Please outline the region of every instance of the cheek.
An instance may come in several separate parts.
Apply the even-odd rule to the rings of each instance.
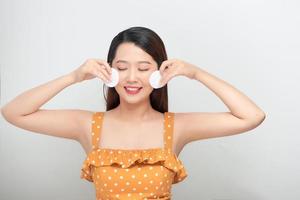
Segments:
[[[148,73],[144,75],[143,79],[143,83],[148,86],[149,85],[150,87],[149,79],[151,74],[149,73]]]

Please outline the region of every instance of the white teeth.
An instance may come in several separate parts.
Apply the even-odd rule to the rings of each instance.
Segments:
[[[135,88],[125,88],[128,90],[132,91],[136,91],[140,88],[133,89]]]

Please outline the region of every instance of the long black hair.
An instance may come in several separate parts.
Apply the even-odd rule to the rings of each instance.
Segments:
[[[137,46],[142,49],[147,53],[152,56],[152,57],[156,62],[159,70],[160,65],[163,61],[167,60],[167,55],[164,44],[161,38],[152,30],[148,28],[142,27],[131,27],[117,34],[113,39],[110,45],[108,54],[107,58],[107,62],[111,65],[113,60],[115,57],[117,48],[121,44],[126,42],[133,43]],[[163,113],[168,111],[168,105],[167,84],[161,88],[155,89],[151,92],[150,97],[151,106],[156,110]],[[106,93],[104,92],[104,96],[106,103],[106,111],[110,110],[118,106],[120,103],[119,95],[118,94],[114,87],[110,88],[103,84],[103,90],[106,86]]]

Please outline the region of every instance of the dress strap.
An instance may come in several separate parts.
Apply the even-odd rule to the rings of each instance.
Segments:
[[[174,113],[170,112],[165,112],[164,115],[164,141],[165,149],[169,151],[170,152],[172,152],[173,134],[174,120]]]
[[[99,146],[99,142],[101,133],[103,118],[103,112],[95,112],[94,114],[93,112],[92,123],[92,146],[93,144],[92,149],[94,150],[98,148]]]

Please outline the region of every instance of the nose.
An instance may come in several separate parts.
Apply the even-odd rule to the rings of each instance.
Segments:
[[[137,78],[137,73],[135,69],[132,68],[128,70],[127,76],[127,80],[130,81],[135,81]]]

